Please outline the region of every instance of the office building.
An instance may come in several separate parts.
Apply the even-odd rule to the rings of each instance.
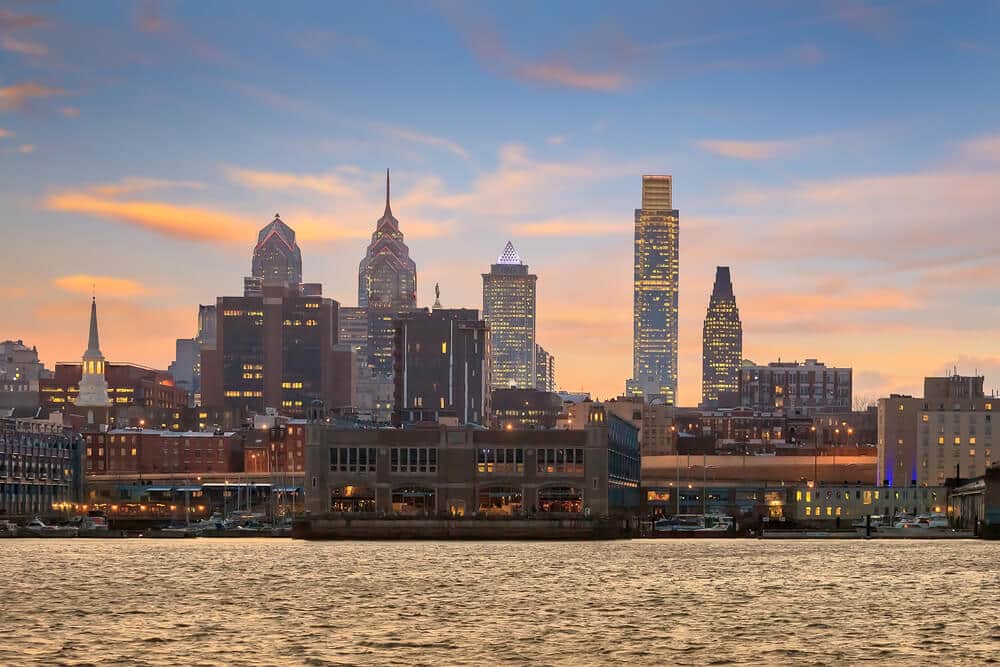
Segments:
[[[488,386],[490,337],[487,327],[475,309],[422,309],[398,314],[395,327],[394,424],[404,424],[451,419],[455,423],[485,425],[489,417],[489,390]]]
[[[742,359],[742,327],[732,285],[729,267],[717,267],[714,285],[704,322],[703,339],[702,406],[707,407],[736,407],[739,402],[739,384]]]
[[[371,516],[459,516],[486,515],[547,517],[629,515],[638,511],[640,458],[636,429],[595,405],[584,430],[489,430],[449,427],[410,429],[345,429],[332,427],[323,421],[311,421],[306,427],[306,477],[308,481],[307,507],[313,515],[367,513]]]
[[[751,362],[745,363],[740,370],[740,406],[751,410],[763,412],[782,411],[786,414],[808,416],[826,412],[849,412],[852,407],[852,368],[829,367],[815,359],[807,359],[803,362],[772,362],[765,366],[756,365]]]
[[[36,408],[39,404],[39,380],[52,376],[51,372],[46,370],[40,361],[35,347],[27,347],[22,340],[7,340],[0,342],[0,410],[15,408]]]
[[[983,376],[955,376],[925,378],[923,398],[894,395],[878,401],[878,446],[880,479],[886,484],[896,486],[915,484],[922,486],[942,485],[947,479],[980,477],[994,462],[992,424],[993,406],[998,399],[985,395]]]
[[[322,297],[322,286],[294,282],[301,274],[301,257],[290,227],[277,217],[260,232],[254,252],[253,275],[244,280],[244,296],[219,296],[216,303],[215,342],[201,345],[202,403],[208,407],[260,412],[270,407],[289,416],[302,416],[311,401],[320,400],[330,407],[348,407],[354,404],[354,362],[351,350],[338,349],[338,302]]]
[[[509,240],[496,263],[491,265],[491,272],[483,274],[483,318],[490,327],[492,351],[490,386],[494,389],[516,388],[534,388],[536,384],[536,286],[537,276],[529,273],[528,266],[524,264]]]
[[[535,388],[540,391],[547,392],[553,392],[556,390],[555,369],[555,357],[549,353],[539,345],[536,344],[536,383]]]
[[[176,340],[175,359],[168,367],[167,372],[173,376],[176,386],[188,392],[193,407],[201,404],[201,347],[206,344],[214,346],[216,330],[216,305],[199,305],[198,324],[198,331],[196,337]]]
[[[679,213],[672,205],[672,177],[668,175],[643,175],[642,180],[642,207],[635,210],[633,334],[633,377],[627,382],[626,393],[648,397],[661,396],[669,403],[675,403],[677,389],[679,252]]]

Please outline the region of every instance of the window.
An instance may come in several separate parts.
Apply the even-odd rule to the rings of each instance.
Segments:
[[[441,353],[443,354],[447,354],[447,343],[446,341],[442,341],[441,346]]]
[[[431,473],[437,473],[437,448],[390,448],[390,472]]]
[[[960,436],[955,436],[954,439],[954,445],[959,445],[961,444],[961,440]]]
[[[339,448],[330,448],[330,470],[342,472],[359,472],[363,473],[376,471],[376,448],[341,447]],[[289,459],[293,456],[289,451]]]
[[[944,436],[940,436],[938,439],[938,443],[939,445],[943,445],[945,444],[945,440]]]
[[[971,436],[969,439],[969,444],[971,445],[975,445],[976,443],[976,436]]]
[[[925,412],[922,416],[922,421],[924,422],[928,422],[929,420],[929,415],[926,413]]]

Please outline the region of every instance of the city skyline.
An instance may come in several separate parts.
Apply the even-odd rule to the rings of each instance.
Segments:
[[[607,396],[618,394],[631,368],[631,232],[636,180],[641,173],[673,173],[682,220],[678,403],[693,406],[700,396],[702,315],[714,265],[729,265],[739,274],[745,355],[757,362],[816,357],[855,369],[856,394],[920,393],[922,377],[952,367],[986,374],[989,390],[1000,373],[994,342],[1000,315],[992,301],[992,281],[1000,271],[990,230],[1000,158],[994,93],[972,85],[995,77],[997,16],[982,3],[957,16],[941,8],[859,4],[846,9],[833,5],[768,9],[661,8],[690,39],[669,42],[623,17],[628,58],[594,5],[567,19],[539,7],[515,38],[510,14],[399,6],[392,13],[354,7],[344,16],[294,17],[275,35],[267,20],[242,22],[221,35],[224,16],[192,5],[105,7],[18,8],[10,13],[39,16],[33,27],[3,26],[9,69],[0,97],[0,148],[6,205],[3,232],[18,250],[4,261],[0,336],[36,346],[46,365],[79,358],[83,300],[97,285],[107,358],[167,368],[176,341],[196,329],[196,305],[234,291],[233,277],[246,275],[246,249],[275,210],[298,232],[310,281],[324,283],[324,295],[351,306],[358,259],[379,203],[383,168],[392,165],[399,195],[396,204],[422,275],[418,306],[431,305],[433,284],[441,283],[448,307],[477,306],[481,266],[510,237],[539,274],[538,338],[560,362],[559,385]],[[384,21],[398,28],[414,21],[431,30],[442,47],[425,51],[403,30],[391,58],[373,47]],[[418,71],[435,71],[464,91],[459,104],[436,103],[417,84],[443,91]],[[101,24],[119,27],[114,49],[88,52]],[[289,44],[281,64],[256,47],[276,38]],[[873,52],[885,63],[878,83],[863,74]],[[756,30],[772,39],[754,53],[741,37]],[[834,115],[821,107],[848,96],[854,103]],[[414,103],[385,108],[374,102],[405,95]],[[654,121],[668,99],[673,119],[668,127]],[[171,77],[196,93],[199,104],[189,103]],[[278,64],[297,72],[290,80],[275,75]],[[515,93],[523,110],[499,102]],[[298,85],[317,77],[330,87]],[[409,58],[412,69],[386,67]]]

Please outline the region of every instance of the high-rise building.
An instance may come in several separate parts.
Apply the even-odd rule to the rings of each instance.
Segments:
[[[829,367],[815,359],[806,359],[803,363],[777,361],[762,367],[746,361],[740,368],[740,406],[762,412],[782,411],[787,416],[810,416],[826,412],[846,412],[851,410],[852,396],[852,368]]]
[[[925,377],[923,398],[894,395],[878,400],[878,454],[879,478],[884,484],[896,486],[934,486],[943,484],[949,478],[972,478],[981,476],[997,460],[993,455],[992,415],[994,406],[1000,399],[984,394],[984,376],[961,376],[957,374],[947,377]]]
[[[742,328],[731,280],[729,267],[717,267],[715,281],[704,322],[703,341],[702,403],[703,407],[736,407],[739,402],[739,383],[742,358]]]
[[[547,392],[554,392],[556,388],[555,373],[555,357],[549,353],[539,345],[536,344],[536,383],[535,387],[538,391]]]
[[[297,285],[302,283],[302,262],[300,249],[296,242],[294,230],[284,223],[276,213],[273,221],[260,230],[257,243],[253,251],[252,266],[252,276],[261,280],[266,284],[282,284]]]
[[[410,256],[397,220],[393,215],[390,204],[390,191],[389,170],[386,175],[386,201],[383,216],[378,220],[365,256],[359,264],[358,306],[364,308],[374,308],[395,311],[406,311],[416,306],[416,264]]]
[[[668,175],[643,175],[642,180],[642,208],[635,210],[633,344],[633,377],[627,382],[626,393],[632,395],[661,396],[669,403],[675,403],[677,393],[679,241],[679,214],[672,204],[672,177]]]
[[[400,314],[396,320],[395,359],[394,423],[398,424],[451,419],[461,424],[486,424],[489,417],[489,330],[475,309],[438,309],[415,310]]]
[[[386,199],[384,214],[378,221],[365,255],[359,264],[358,306],[368,312],[368,348],[369,362],[375,377],[392,381],[393,363],[394,318],[399,313],[409,311],[416,307],[416,264],[410,256],[397,220],[391,211],[389,170],[386,175]]]
[[[490,386],[495,389],[514,388],[534,388],[536,384],[536,286],[537,276],[528,272],[528,266],[523,263],[509,240],[496,263],[491,265],[491,272],[483,274],[483,318],[490,327],[492,352]]]
[[[95,424],[95,409],[104,409],[106,414],[106,410],[111,404],[108,394],[108,384],[105,378],[105,359],[99,348],[99,340],[96,301],[94,297],[91,305],[90,322],[88,346],[82,357],[82,374],[79,384],[79,392],[75,403],[77,407],[87,409],[87,424]]]
[[[175,359],[168,367],[167,372],[173,376],[176,385],[189,393],[192,406],[201,405],[201,349],[203,344],[215,345],[216,325],[216,305],[199,305],[198,324],[198,332],[195,338],[176,339]]]
[[[302,274],[300,260],[295,271],[283,273],[272,268],[286,266],[285,261],[300,257],[292,229],[277,218],[261,231],[254,253],[254,268],[256,273],[258,254],[262,255],[263,277],[255,275],[244,281],[245,289],[243,297],[227,296],[217,298],[214,343],[201,345],[202,402],[205,406],[261,412],[271,407],[291,416],[303,416],[312,401],[321,399],[328,408],[353,406],[353,356],[350,350],[338,349],[338,302],[322,297],[321,285],[291,282]],[[282,255],[289,247],[295,250]]]

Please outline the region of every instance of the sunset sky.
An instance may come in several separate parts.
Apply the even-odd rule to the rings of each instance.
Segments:
[[[299,235],[306,281],[323,283],[325,295],[356,306],[358,262],[383,206],[384,168],[393,169],[393,209],[418,267],[418,303],[430,306],[436,281],[445,306],[481,307],[481,277],[509,239],[538,278],[538,341],[556,356],[558,385],[604,397],[620,393],[631,372],[633,209],[639,205],[641,173],[672,173],[681,229],[680,404],[696,404],[700,397],[701,330],[716,265],[730,265],[744,329],[744,356],[757,362],[811,358],[855,368],[855,394],[921,393],[924,374],[985,372],[987,388],[1000,387],[1000,232],[1000,2],[913,2],[509,3],[161,3],[13,2],[0,9],[0,231],[2,235],[0,338],[24,339],[47,363],[78,359],[86,346],[90,288],[96,283],[105,356],[164,368],[174,356],[174,339],[194,335],[198,304],[241,292],[257,230],[278,213]]]

